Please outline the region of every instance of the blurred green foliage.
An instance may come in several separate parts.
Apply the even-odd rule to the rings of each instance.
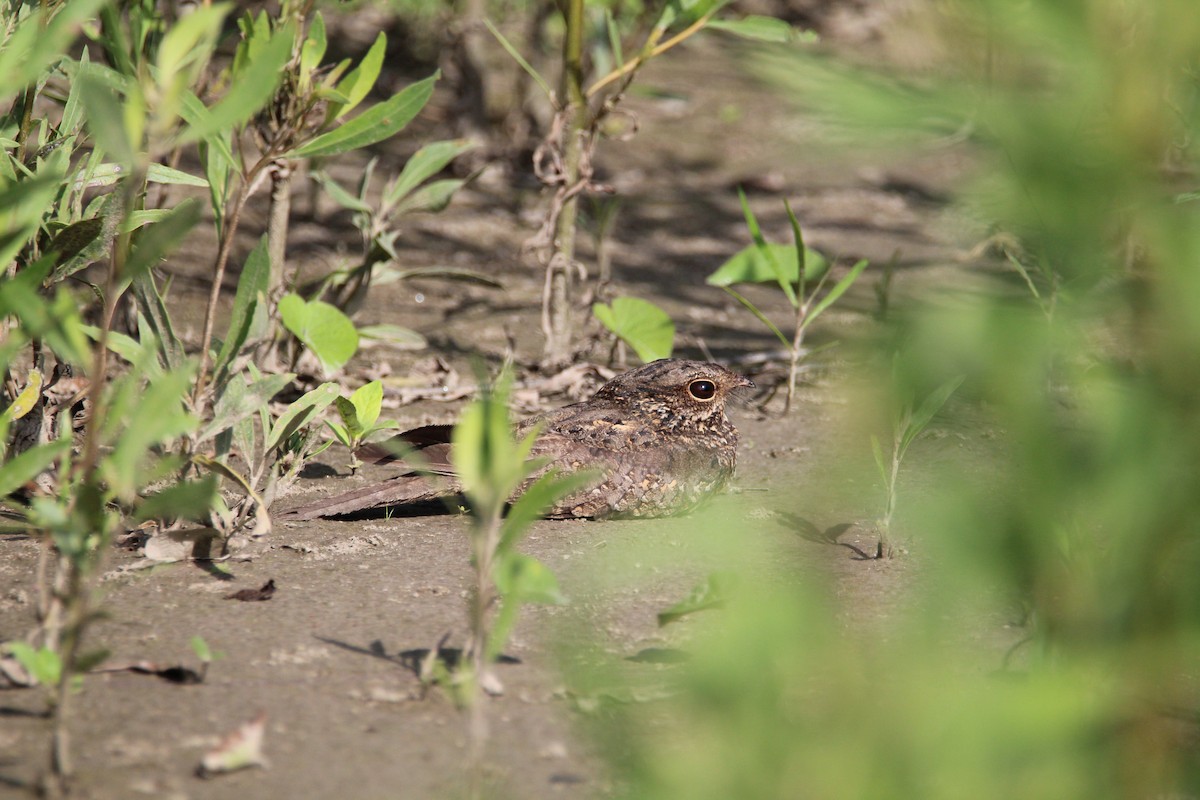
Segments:
[[[627,796],[652,798],[941,797],[1047,798],[1194,797],[1200,790],[1200,581],[1200,391],[1200,211],[1195,143],[1200,127],[1200,18],[1193,2],[950,0],[925,6],[933,64],[912,79],[847,66],[826,56],[756,50],[754,66],[796,102],[823,116],[843,144],[892,148],[966,143],[978,168],[961,197],[963,210],[992,223],[1003,256],[974,269],[987,288],[938,285],[936,301],[902,301],[868,369],[885,372],[897,352],[897,397],[922,397],[957,374],[965,376],[957,401],[945,410],[964,429],[983,427],[996,434],[936,472],[899,523],[911,534],[923,568],[910,594],[877,625],[842,624],[833,594],[778,578],[764,582],[743,557],[745,576],[721,613],[699,618],[691,662],[674,675],[670,700],[607,709],[598,730],[627,781]],[[1024,626],[1013,649],[1005,624]]]

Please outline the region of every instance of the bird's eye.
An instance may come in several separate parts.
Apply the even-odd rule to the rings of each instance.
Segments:
[[[710,400],[716,395],[716,386],[712,381],[706,380],[694,380],[688,386],[688,391],[691,396],[698,400]]]

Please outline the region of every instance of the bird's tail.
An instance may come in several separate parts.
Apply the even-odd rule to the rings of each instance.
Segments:
[[[392,505],[405,505],[426,502],[453,494],[454,488],[443,485],[439,486],[424,476],[412,474],[405,474],[355,490],[317,500],[273,515],[276,521],[302,521],[325,517],[339,516]]]

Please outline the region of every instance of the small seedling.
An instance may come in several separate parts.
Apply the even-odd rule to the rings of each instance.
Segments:
[[[743,191],[739,189],[742,210],[754,243],[735,255],[708,277],[707,282],[722,288],[764,323],[788,350],[790,361],[784,413],[790,411],[795,391],[796,378],[806,332],[810,325],[842,296],[859,277],[868,264],[866,260],[858,261],[844,277],[826,292],[821,293],[830,274],[830,264],[821,254],[805,247],[800,225],[788,202],[784,201],[794,236],[792,247],[766,242]],[[791,339],[746,297],[732,288],[732,283],[776,282],[794,310],[794,323]]]
[[[398,423],[393,420],[377,422],[381,409],[383,393],[382,383],[377,380],[364,385],[351,394],[350,398],[338,397],[335,402],[342,423],[326,420],[326,425],[330,428],[341,443],[349,448],[351,459],[349,466],[352,473],[363,465],[357,456],[357,449],[373,434],[398,427]]]
[[[884,516],[878,522],[879,537],[875,558],[894,557],[895,551],[891,535],[891,525],[897,502],[897,479],[901,463],[910,445],[921,434],[963,381],[963,376],[958,376],[946,382],[929,394],[915,411],[911,402],[905,403],[896,415],[893,425],[890,457],[886,456],[878,438],[872,433],[871,443],[875,461],[885,488],[886,503]]]

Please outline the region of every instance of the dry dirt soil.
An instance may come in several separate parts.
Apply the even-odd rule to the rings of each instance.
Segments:
[[[182,685],[127,671],[90,675],[78,697],[73,728],[78,763],[77,796],[91,798],[454,797],[465,789],[465,717],[440,689],[423,694],[411,658],[449,633],[448,648],[464,642],[469,565],[464,518],[447,514],[283,524],[218,570],[198,563],[149,567],[138,551],[114,551],[103,582],[104,617],[88,636],[112,651],[111,665],[140,660],[196,666],[188,641],[199,634],[221,655],[200,685]],[[874,270],[813,330],[812,345],[841,344],[812,356],[793,414],[781,417],[778,397],[761,410],[753,401],[730,409],[743,437],[736,488],[701,515],[664,521],[538,522],[523,548],[553,569],[570,604],[525,612],[498,671],[505,694],[487,701],[492,733],[487,759],[489,779],[504,796],[583,798],[610,792],[613,779],[577,723],[580,715],[555,642],[580,635],[646,673],[672,668],[638,656],[677,648],[688,623],[660,630],[655,614],[678,600],[714,566],[712,551],[691,542],[708,519],[735,519],[725,534],[773,581],[828,580],[847,625],[885,625],[923,570],[937,568],[915,531],[900,530],[910,545],[896,560],[872,560],[881,496],[865,435],[855,428],[856,405],[841,379],[850,344],[872,332],[879,272]],[[790,198],[814,246],[848,263],[867,257],[877,266],[899,253],[894,292],[899,298],[968,271],[962,254],[975,243],[940,199],[968,169],[964,153],[952,146],[932,148],[893,164],[867,156],[836,160],[815,144],[820,126],[738,69],[739,50],[714,37],[690,43],[646,70],[640,84],[660,91],[630,97],[641,130],[629,141],[605,141],[599,157],[604,179],[616,187],[621,209],[608,244],[616,293],[643,297],[662,305],[678,323],[678,355],[700,358],[707,352],[773,386],[781,374],[774,337],[704,277],[748,241],[734,187],[745,182],[769,239],[788,241],[782,198]],[[463,401],[397,402],[405,379],[452,391],[471,379],[470,355],[481,354],[494,366],[512,346],[521,362],[537,361],[541,272],[519,254],[544,205],[518,164],[517,172],[485,177],[441,214],[412,220],[401,238],[403,266],[465,266],[498,277],[504,289],[418,279],[376,287],[360,316],[361,322],[391,322],[417,329],[431,342],[424,352],[367,348],[340,378],[350,389],[372,375],[389,378],[389,415],[406,427],[453,420]],[[24,797],[46,762],[47,720],[39,691],[0,692],[0,797]],[[314,208],[302,193],[288,259],[309,275],[352,258],[359,244],[346,216],[323,199]],[[32,626],[36,541],[11,535],[0,540],[0,639],[20,637]],[[266,714],[264,749],[269,766],[203,780],[194,775],[199,759],[221,736],[262,711]],[[387,474],[376,467],[350,477],[344,452],[334,447],[278,505],[286,507]],[[199,274],[212,244],[197,240],[171,265],[185,336],[198,340]],[[944,431],[920,444],[917,462],[979,446],[973,431]],[[417,143],[411,139],[379,151],[383,171],[398,168]],[[225,596],[272,580],[278,591],[266,602],[238,602]],[[766,287],[749,295],[783,322],[785,305]],[[847,25],[831,42],[858,48],[871,34]],[[524,392],[527,407],[570,402],[568,394]],[[262,208],[251,208],[243,254],[262,229]],[[349,181],[364,165],[351,161],[330,167]],[[920,492],[922,471],[915,466],[903,490]],[[813,533],[844,525],[836,544]],[[449,376],[430,363],[436,355],[456,373]],[[438,136],[437,125],[427,122],[420,136]],[[582,256],[589,262],[593,247],[585,235]],[[606,343],[593,352],[604,363]]]

